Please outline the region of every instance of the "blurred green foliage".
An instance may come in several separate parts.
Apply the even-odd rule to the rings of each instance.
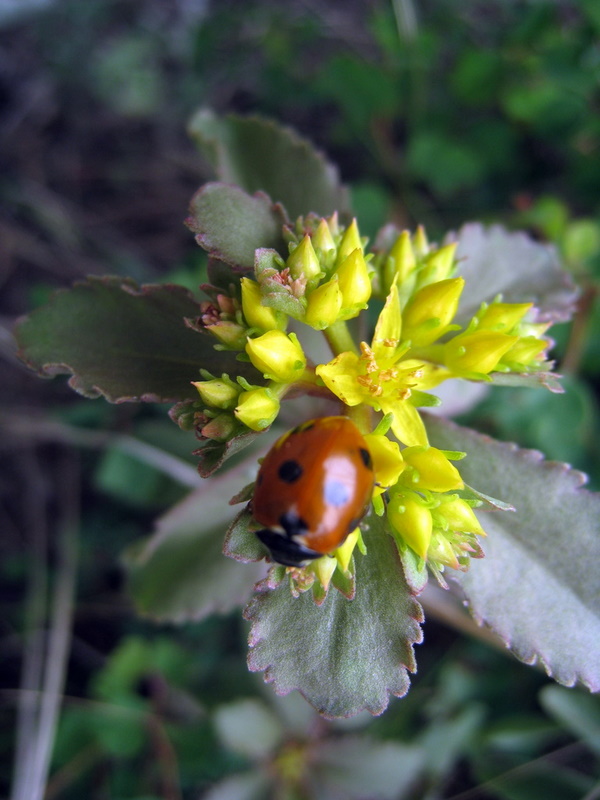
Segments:
[[[435,237],[471,218],[525,228],[558,247],[583,289],[580,317],[556,330],[558,366],[567,372],[565,396],[530,390],[497,389],[469,413],[468,424],[589,471],[595,489],[600,488],[598,405],[600,342],[600,8],[595,0],[544,0],[529,3],[498,0],[351,3],[199,2],[59,0],[0,17],[2,131],[23,131],[1,157],[0,198],[12,207],[9,219],[59,258],[39,263],[27,248],[16,249],[26,268],[7,282],[5,314],[23,313],[52,287],[79,275],[77,263],[146,280],[163,279],[167,269],[193,287],[199,264],[192,237],[177,226],[194,187],[209,176],[183,134],[189,116],[198,106],[273,116],[317,142],[340,167],[362,227],[371,235],[389,218],[409,227],[422,222]],[[51,768],[47,800],[194,798],[238,771],[268,772],[290,743],[345,741],[356,735],[418,747],[423,755],[419,776],[402,797],[432,799],[473,791],[478,798],[561,800],[599,796],[598,698],[552,685],[538,673],[490,647],[429,622],[413,691],[378,720],[333,724],[310,717],[299,732],[273,695],[266,695],[244,665],[244,625],[235,614],[172,631],[136,619],[123,596],[118,561],[122,549],[148,531],[158,508],[167,508],[185,490],[154,467],[110,446],[100,458],[85,445],[82,457],[81,555],[73,647]],[[123,430],[182,459],[192,447],[159,409],[127,409],[83,402],[41,383],[36,390],[41,405],[50,395],[55,419],[71,430]],[[8,794],[15,694],[20,662],[12,634],[22,629],[21,598],[31,560],[25,532],[2,541],[4,646],[0,651],[7,701],[0,709],[1,794]],[[219,708],[249,696],[280,717],[283,735],[261,764],[243,756],[218,735]],[[31,470],[22,467],[24,505],[31,496]],[[52,473],[54,447],[42,444],[40,458]],[[53,192],[53,203],[31,190],[35,180]],[[294,794],[283,784],[277,797],[326,797]],[[182,179],[173,165],[193,162]],[[149,195],[146,214],[131,215]],[[20,404],[20,383],[8,379]],[[7,496],[14,487],[12,472],[5,480]]]

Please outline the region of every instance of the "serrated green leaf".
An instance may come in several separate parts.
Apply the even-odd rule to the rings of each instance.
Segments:
[[[468,223],[450,238],[459,242],[455,257],[458,261],[458,274],[464,277],[466,281],[456,320],[464,325],[478,310],[483,301],[489,302],[498,294],[502,294],[504,302],[533,302],[540,311],[539,321],[559,322],[569,319],[573,312],[577,292],[568,274],[562,268],[555,248],[535,241],[523,232],[510,232],[497,224],[487,228],[478,223]]]
[[[520,450],[514,445],[503,443],[440,419],[429,417],[427,425],[432,444],[441,448],[465,450],[468,457],[461,462],[461,473],[465,480],[486,493],[510,502],[516,507],[516,512],[498,512],[478,515],[489,537],[482,543],[487,557],[473,564],[466,574],[453,574],[465,591],[474,615],[496,631],[519,659],[527,663],[539,662],[558,682],[570,686],[579,681],[595,692],[600,688],[600,596],[597,573],[600,556],[600,495],[581,488],[585,477],[566,465],[545,461],[537,451]]]
[[[267,196],[260,193],[250,195],[237,186],[220,183],[207,183],[196,192],[190,204],[190,214],[185,223],[196,235],[197,242],[212,258],[249,271],[253,268],[255,250],[260,247],[283,250],[282,227],[286,220],[280,210],[276,210]]]
[[[156,619],[177,622],[201,619],[214,612],[225,613],[242,604],[248,599],[253,585],[264,572],[264,566],[252,564],[243,565],[224,557],[222,551],[224,534],[231,519],[232,511],[229,500],[241,487],[247,479],[245,464],[221,476],[214,477],[172,509],[158,521],[155,533],[140,546],[131,549],[126,557],[129,574],[129,590],[139,611]]]
[[[408,671],[414,671],[415,664],[412,646],[421,640],[422,611],[404,580],[394,543],[380,518],[370,516],[365,534],[368,556],[356,556],[356,597],[350,602],[338,592],[331,590],[322,606],[315,605],[309,592],[293,599],[286,581],[275,589],[265,588],[251,600],[245,614],[251,622],[249,665],[252,671],[266,671],[265,680],[273,685],[277,693],[284,695],[296,689],[322,714],[329,718],[352,716],[365,709],[374,714],[381,714],[387,706],[390,694],[402,697],[409,689]]]
[[[336,211],[342,212],[350,210],[347,190],[342,185],[336,168],[308,141],[289,128],[259,117],[218,116],[208,109],[200,109],[190,121],[189,133],[199,148],[211,163],[220,179],[237,185],[249,192],[264,191],[275,201],[282,203],[292,219],[312,212],[326,216]]]
[[[219,373],[229,371],[256,379],[257,371],[236,361],[234,354],[214,351],[212,340],[185,327],[184,318],[198,315],[198,306],[187,290],[175,285],[138,286],[133,282],[120,279],[92,277],[70,289],[57,291],[47,304],[20,320],[16,333],[20,358],[41,375],[47,377],[62,373],[71,374],[69,384],[77,391],[87,397],[103,396],[111,402],[136,401],[164,402],[198,397],[191,381],[198,378],[200,368]]]

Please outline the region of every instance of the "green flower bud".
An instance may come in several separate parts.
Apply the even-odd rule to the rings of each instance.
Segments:
[[[245,327],[234,322],[226,320],[222,320],[214,324],[206,325],[206,329],[219,340],[219,342],[228,349],[237,350],[243,350],[247,339],[247,331]]]
[[[419,286],[424,286],[447,279],[451,273],[455,262],[455,252],[457,247],[457,243],[452,243],[434,251],[428,256],[424,267],[420,272],[418,279]]]
[[[401,539],[413,549],[421,558],[426,559],[433,529],[431,512],[416,497],[413,493],[404,493],[402,494],[394,494],[391,498],[387,508],[387,517],[395,532],[400,535]]]
[[[362,253],[362,244],[356,219],[353,219],[352,223],[346,228],[339,246],[337,256],[337,264],[341,265],[346,258],[357,249]]]
[[[314,251],[318,254],[326,258],[327,258],[330,253],[335,252],[336,246],[329,227],[325,219],[321,219],[320,223],[312,237],[312,243]]]
[[[284,330],[287,324],[287,316],[283,313],[263,304],[260,286],[257,282],[244,276],[241,280],[242,309],[244,317],[249,327],[265,331],[277,329]]]
[[[203,401],[209,408],[231,409],[236,406],[241,387],[225,376],[221,379],[216,379],[192,382],[198,391]]]
[[[255,339],[248,339],[246,345],[246,351],[252,363],[266,378],[282,383],[291,383],[301,377],[306,365],[306,358],[297,337],[293,334],[287,335],[282,331],[272,330]]]
[[[496,302],[490,304],[485,311],[478,319],[477,330],[486,330],[509,334],[522,319],[533,304],[529,303],[515,304],[517,303],[504,303]]]
[[[286,264],[293,279],[303,278],[308,280],[317,276],[321,273],[321,267],[319,261],[312,244],[310,236],[307,233],[302,240],[293,251],[287,259]]]
[[[269,388],[263,387],[259,387],[239,394],[238,404],[234,411],[236,418],[250,429],[257,431],[261,431],[268,427],[276,419],[280,406],[279,399]]]
[[[342,305],[342,294],[340,290],[338,280],[335,278],[320,285],[309,294],[307,304],[304,320],[305,323],[318,330],[322,330],[333,324],[338,318]]]

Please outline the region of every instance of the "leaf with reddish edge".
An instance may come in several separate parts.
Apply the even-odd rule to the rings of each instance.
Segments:
[[[296,689],[324,716],[330,718],[353,716],[366,709],[372,714],[381,714],[388,705],[390,695],[403,696],[409,689],[408,671],[415,671],[413,645],[421,641],[422,610],[405,582],[394,543],[379,518],[371,516],[364,534],[369,555],[356,557],[356,596],[351,602],[337,591],[330,590],[324,604],[316,606],[309,591],[294,599],[286,582],[274,589],[268,580],[257,587],[259,592],[250,602],[244,614],[251,622],[249,665],[252,671],[265,671],[265,681],[273,684],[276,693],[284,695]]]
[[[87,281],[77,283],[70,289],[58,290],[47,303],[18,322],[16,333],[20,358],[42,376],[49,377],[63,373],[72,374],[68,384],[79,393],[92,398],[102,395],[111,402],[139,401],[156,402],[176,401],[197,397],[197,392],[190,382],[198,378],[200,367],[217,374],[229,371],[255,380],[259,374],[249,365],[236,361],[234,353],[215,351],[211,337],[200,335],[186,327],[183,318],[198,315],[199,306],[185,288],[173,285],[138,286],[132,281],[109,277],[90,277]]]
[[[555,680],[569,686],[579,682],[594,691],[600,690],[600,594],[598,590],[598,565],[600,561],[600,494],[582,489],[586,476],[567,465],[545,461],[542,454],[497,441],[439,418],[427,417],[427,429],[432,445],[445,449],[466,451],[467,457],[459,464],[462,477],[477,489],[514,504],[516,512],[477,513],[488,536],[482,543],[486,558],[472,565],[467,573],[448,572],[463,588],[474,616],[491,627],[519,659],[530,664],[539,662]]]
[[[262,193],[250,195],[237,186],[220,183],[207,183],[194,194],[190,207],[190,215],[186,220],[186,225],[195,233],[198,244],[209,253],[210,257],[231,266],[250,270],[253,266],[255,249],[262,247],[273,248],[281,252],[287,252],[282,236],[282,228],[287,220],[281,209],[273,205],[269,197]]]
[[[189,123],[189,133],[199,148],[211,163],[220,179],[237,185],[249,192],[262,191],[267,193],[276,201],[281,202],[292,219],[310,212],[326,216],[337,210],[341,213],[349,210],[349,193],[340,181],[338,170],[308,141],[291,129],[270,120],[254,116],[246,117],[231,115],[220,117],[209,109],[200,109]]]

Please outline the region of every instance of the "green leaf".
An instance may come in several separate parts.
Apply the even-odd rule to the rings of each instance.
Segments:
[[[567,730],[586,743],[593,752],[600,756],[600,698],[554,685],[550,685],[541,689],[540,700],[542,707]]]
[[[264,191],[275,201],[282,203],[292,219],[312,212],[325,216],[337,210],[343,212],[349,209],[348,193],[342,185],[336,168],[308,141],[289,128],[283,127],[272,121],[256,117],[218,116],[208,109],[200,109],[190,121],[189,133],[201,151],[210,162],[222,181],[235,184],[248,192]],[[263,241],[262,246],[273,246]]]
[[[334,590],[330,590],[324,604],[315,606],[310,591],[294,599],[286,581],[274,590],[266,582],[247,607],[245,615],[251,622],[249,665],[252,671],[266,671],[265,680],[273,685],[277,693],[284,695],[296,689],[322,714],[329,718],[353,716],[365,709],[374,714],[381,714],[388,705],[388,694],[403,696],[409,689],[408,671],[416,669],[412,645],[421,640],[422,611],[404,581],[395,546],[380,519],[371,515],[364,538],[368,548],[368,556],[356,555],[356,597],[351,602]]]
[[[111,402],[136,401],[165,402],[198,397],[190,382],[198,378],[200,367],[216,373],[227,371],[257,380],[257,373],[251,367],[237,362],[234,354],[214,351],[212,340],[187,328],[183,318],[198,316],[198,306],[187,290],[175,285],[141,286],[121,279],[92,277],[70,289],[57,291],[47,304],[19,321],[16,333],[20,358],[42,376],[71,373],[69,384],[74,389],[90,399],[102,395]]]
[[[222,183],[207,183],[194,194],[190,206],[190,215],[184,223],[196,234],[197,242],[210,256],[233,266],[242,268],[241,275],[253,268],[255,250],[260,247],[273,248],[281,251],[285,249],[282,237],[282,227],[286,220],[280,209],[275,209],[267,195],[258,193],[251,196],[240,188]]]
[[[243,565],[224,557],[222,551],[224,534],[233,514],[229,500],[243,485],[247,479],[247,465],[243,464],[221,476],[213,477],[159,520],[154,534],[146,541],[128,551],[126,557],[129,574],[129,589],[140,612],[160,620],[179,622],[201,619],[214,612],[225,613],[242,604],[248,599],[253,585],[264,572],[264,566],[251,564]]]
[[[456,256],[458,263],[458,275],[465,277],[466,283],[459,307],[457,322],[466,323],[478,310],[483,301],[490,302],[497,294],[502,294],[504,302],[533,302],[540,312],[538,321],[554,322],[568,320],[573,313],[577,292],[568,274],[562,270],[557,252],[553,247],[536,242],[523,232],[510,232],[498,225],[487,228],[478,223],[471,223],[464,226],[450,238],[458,241]]]
[[[406,795],[423,771],[424,751],[418,747],[391,742],[378,742],[363,736],[346,736],[321,740],[312,761],[308,780],[313,789],[310,796],[324,800],[335,800],[342,797],[348,800],[363,800],[367,797],[379,800],[395,800]]]
[[[517,512],[498,512],[478,515],[489,537],[482,543],[487,557],[471,565],[469,572],[452,574],[464,590],[475,618],[491,626],[520,660],[532,664],[538,662],[559,682],[569,686],[579,681],[595,692],[600,688],[600,596],[598,592],[597,566],[600,561],[600,495],[581,489],[586,477],[566,465],[545,461],[539,452],[519,449],[440,419],[429,417],[427,425],[432,444],[443,449],[459,449],[468,453],[460,466],[462,478],[477,489],[513,504]]]

